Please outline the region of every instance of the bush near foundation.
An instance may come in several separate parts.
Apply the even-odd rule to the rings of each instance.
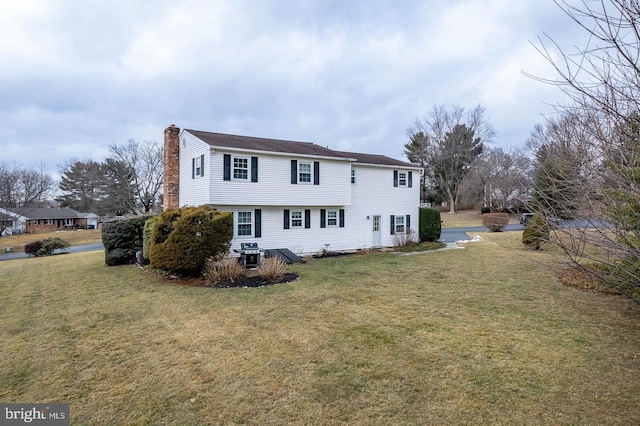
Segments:
[[[441,235],[441,216],[440,211],[434,208],[420,208],[419,217],[419,238],[420,242],[428,241],[431,242],[437,241]]]
[[[187,207],[168,210],[159,215],[153,226],[151,237],[150,262],[153,267],[165,270],[182,276],[195,276],[201,274],[207,259],[228,251],[230,242],[233,236],[233,217],[231,213],[222,213],[207,206]]]
[[[149,259],[150,255],[151,243],[151,239],[153,227],[154,223],[158,220],[158,216],[154,216],[149,218],[148,218],[144,225],[143,232],[143,245],[142,254],[145,259]]]
[[[483,225],[491,231],[494,232],[500,232],[508,225],[509,219],[507,213],[487,213],[482,215]]]
[[[124,264],[131,264],[136,262],[136,252],[142,250],[143,242],[143,231],[145,222],[149,219],[149,216],[140,216],[127,219],[122,219],[105,222],[102,227],[102,239],[105,250],[105,262],[108,266],[112,266]]]

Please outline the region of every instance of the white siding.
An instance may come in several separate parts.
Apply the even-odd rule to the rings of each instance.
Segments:
[[[199,139],[194,137],[187,132],[182,132],[180,139],[180,170],[179,183],[180,187],[179,194],[179,206],[197,206],[209,203],[209,188],[211,177],[209,152],[210,154],[210,146]],[[192,163],[193,159],[204,154],[204,168],[205,172],[203,177],[193,177],[192,170]]]
[[[210,177],[210,203],[216,205],[246,205],[279,206],[299,205],[312,206],[338,205],[343,206],[351,204],[350,171],[350,163],[346,161],[339,161],[321,158],[266,155],[262,153],[242,153],[217,150],[211,156]],[[224,154],[247,157],[258,156],[258,182],[252,182],[251,179],[223,181]],[[291,159],[311,162],[313,171],[313,161],[319,161],[320,176],[319,185],[313,185],[313,176],[311,183],[291,183]]]

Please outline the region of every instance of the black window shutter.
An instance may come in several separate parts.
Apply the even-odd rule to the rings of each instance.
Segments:
[[[291,160],[291,184],[297,184],[297,160]]]
[[[311,227],[311,211],[310,209],[306,209],[305,212],[305,228],[308,229]]]
[[[258,157],[251,157],[251,182],[258,182]]]
[[[283,225],[284,229],[290,229],[290,211],[289,209],[285,209],[284,212]]]
[[[319,185],[320,183],[320,163],[316,161],[314,163],[314,185]]]
[[[396,170],[394,170],[393,179],[393,185],[394,187],[398,187],[398,171]]]
[[[321,209],[320,212],[320,228],[326,228],[326,209]]]
[[[410,170],[408,173],[408,187],[411,188],[412,186],[412,173]]]
[[[261,209],[255,209],[254,213],[255,215],[255,229],[254,234],[255,238],[261,238]]]
[[[201,165],[200,172],[200,176],[204,177],[204,154],[202,154],[201,157],[201,162],[200,160]]]
[[[339,212],[339,227],[344,227],[345,223],[345,211],[344,209],[340,209]]]
[[[406,231],[407,233],[410,229],[411,224],[410,221],[410,215],[406,215]]]
[[[391,235],[395,235],[395,217],[396,216],[392,215],[390,217],[390,233]]]
[[[223,157],[224,159],[223,176],[223,180],[228,181],[232,180],[231,179],[231,155],[225,153]]]
[[[195,179],[195,158],[192,158],[192,179]]]

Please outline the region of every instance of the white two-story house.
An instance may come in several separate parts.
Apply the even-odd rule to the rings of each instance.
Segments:
[[[325,249],[332,251],[362,249],[393,245],[397,238],[411,232],[417,238],[419,198],[420,167],[384,156],[336,151],[310,143],[278,140],[180,129],[172,125],[165,130],[165,166],[164,209],[208,204],[218,210],[233,212],[234,226],[232,249],[238,249],[241,242],[256,242],[263,249],[286,248],[297,254],[315,253]]]

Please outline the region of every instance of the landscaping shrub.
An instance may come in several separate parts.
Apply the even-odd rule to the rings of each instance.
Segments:
[[[125,264],[130,264],[136,262],[136,252],[142,250],[144,225],[150,216],[140,216],[127,219],[121,219],[105,222],[102,227],[102,239],[105,250],[105,263],[110,266]]]
[[[154,216],[147,219],[144,225],[143,232],[143,245],[142,254],[145,259],[149,259],[150,255],[151,244],[152,232],[154,223],[158,220],[158,216]]]
[[[36,256],[38,251],[41,247],[41,241],[35,241],[25,245],[24,250],[25,253],[29,255]]]
[[[493,232],[501,232],[504,227],[508,225],[509,219],[507,213],[487,213],[482,216],[483,226],[484,226]]]
[[[283,278],[288,268],[287,264],[278,257],[274,256],[265,259],[261,261],[260,265],[258,266],[257,271],[261,277],[269,281],[277,281]]]
[[[391,236],[393,246],[397,248],[416,245],[417,244],[416,237],[416,232],[409,228],[408,227],[404,233],[398,233]]]
[[[70,244],[66,241],[60,238],[56,237],[46,238],[41,241],[41,246],[37,253],[37,256],[41,256],[50,255],[56,250],[61,250],[69,248]]]
[[[426,241],[432,242],[438,240],[441,235],[441,216],[440,211],[434,208],[421,208],[419,216],[419,239],[421,242]]]
[[[549,241],[549,225],[545,219],[538,214],[534,214],[527,224],[523,232],[522,240],[524,245],[532,248],[536,250],[540,250],[543,244]]]
[[[180,275],[198,275],[202,272],[206,259],[228,251],[229,244],[233,236],[233,217],[231,213],[222,213],[208,206],[186,207],[178,209],[171,209],[163,212],[153,224],[151,240],[150,261],[152,266],[161,269]]]
[[[25,253],[34,256],[43,256],[52,255],[55,250],[60,249],[66,249],[70,247],[69,243],[57,237],[53,237],[51,238],[47,238],[40,241],[35,241],[25,245],[24,249]]]
[[[218,286],[222,283],[227,282],[233,282],[244,274],[244,268],[238,260],[238,258],[231,257],[229,253],[221,253],[206,260],[204,268],[204,276],[212,286]]]

